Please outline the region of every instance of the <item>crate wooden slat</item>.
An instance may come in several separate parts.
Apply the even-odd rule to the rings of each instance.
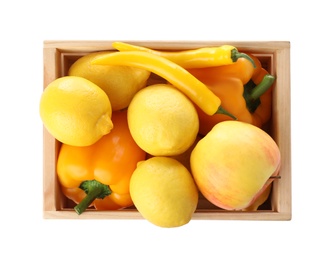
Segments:
[[[252,53],[258,57],[270,73],[276,76],[276,80],[273,93],[272,118],[267,130],[277,143],[281,151],[282,159],[282,166],[279,174],[281,178],[274,181],[271,195],[265,207],[254,212],[244,212],[228,211],[217,208],[201,196],[197,209],[192,219],[221,220],[291,220],[291,123],[290,111],[291,107],[290,92],[290,43],[286,41],[265,41],[261,42],[251,41],[195,41],[180,42],[176,41],[162,42],[155,41],[146,42],[132,41],[131,43],[161,50],[177,50],[192,49],[207,46],[217,46],[225,44],[236,46],[240,51]],[[43,137],[43,172],[44,208],[44,218],[91,219],[143,219],[134,207],[116,211],[98,211],[89,209],[83,214],[79,216],[74,212],[72,203],[62,195],[57,179],[56,170],[56,164],[60,143],[56,140],[44,128]],[[113,41],[44,41],[44,88],[55,79],[66,75],[69,67],[78,58],[90,52],[109,50],[113,50],[111,46]],[[155,82],[160,80],[152,77],[149,82]]]

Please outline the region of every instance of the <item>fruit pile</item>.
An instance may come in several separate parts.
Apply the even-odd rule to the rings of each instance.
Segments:
[[[80,216],[89,206],[99,210],[118,210],[134,206],[145,219],[160,227],[177,227],[187,224],[196,210],[200,193],[214,205],[225,210],[254,211],[267,200],[274,176],[278,176],[280,167],[280,151],[274,140],[263,129],[271,116],[271,93],[275,78],[266,71],[256,56],[239,52],[235,47],[227,45],[170,52],[160,51],[116,41],[113,46],[117,51],[94,52],[81,57],[69,68],[68,75],[55,80],[46,87],[40,99],[40,116],[45,127],[61,144],[57,162],[57,174],[61,189],[65,196],[76,203],[74,209]],[[147,83],[153,73],[161,78],[161,82],[152,84]]]

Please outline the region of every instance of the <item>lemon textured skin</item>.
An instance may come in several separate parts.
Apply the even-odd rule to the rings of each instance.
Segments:
[[[197,136],[199,127],[199,119],[195,108],[192,102],[181,92],[173,86],[165,84],[155,84],[142,89],[135,95],[128,108],[128,118],[129,128],[132,135],[137,144],[145,151],[150,154],[156,156],[171,156],[178,155],[186,151],[194,142]]]
[[[45,127],[55,138],[64,143],[75,146],[87,146],[93,144],[104,135],[110,132],[113,127],[111,119],[112,109],[108,98],[105,92],[95,84],[84,78],[72,76],[66,76],[55,80],[48,85],[42,94],[40,101],[40,116]]]
[[[190,173],[181,163],[174,159],[169,157],[153,157],[139,163],[130,180],[130,195],[137,209],[145,219],[157,226],[170,228],[177,227],[187,224],[191,219],[193,214],[196,209],[198,201],[198,192],[197,187]]]
[[[150,75],[149,71],[133,67],[125,66],[114,66],[92,65],[91,61],[96,58],[112,52],[109,51],[105,51],[101,52],[96,52],[88,54],[78,59],[70,68],[68,74],[72,76],[78,76],[83,77],[93,82],[105,91],[108,96],[114,112],[126,108],[137,91],[146,86],[147,79]]]

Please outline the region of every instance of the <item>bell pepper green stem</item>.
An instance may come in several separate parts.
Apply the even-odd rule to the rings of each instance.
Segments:
[[[238,52],[238,50],[236,49],[232,49],[231,54],[231,58],[233,62],[235,62],[240,58],[244,58],[248,60],[252,63],[253,67],[256,68],[256,66],[254,60],[248,55],[247,54]]]
[[[261,97],[272,85],[275,80],[275,77],[269,74],[265,75],[260,83],[253,89],[252,90],[250,94],[250,98],[253,100],[255,100]]]
[[[74,207],[74,209],[78,215],[82,214],[91,204],[95,199],[102,199],[107,196],[111,194],[111,190],[110,190],[109,186],[106,185],[99,182],[95,180],[88,180],[90,181],[85,181],[80,184],[79,188],[85,191],[86,195],[87,194],[85,198],[78,204]]]
[[[237,119],[234,115],[230,113],[221,106],[219,106],[217,112],[214,114],[223,114],[228,116],[235,120],[237,120]]]
[[[247,109],[252,113],[254,112],[261,103],[260,97],[271,87],[275,79],[275,77],[269,74],[266,74],[263,78],[261,82],[257,85],[251,79],[244,87],[244,91],[243,96],[246,102]]]

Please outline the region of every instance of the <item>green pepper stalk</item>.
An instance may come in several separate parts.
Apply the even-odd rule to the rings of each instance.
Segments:
[[[111,195],[111,191],[108,185],[105,185],[95,180],[91,180],[87,181],[83,181],[80,185],[79,188],[85,191],[86,195],[87,194],[85,198],[78,204],[74,207],[74,209],[78,215],[82,214],[90,205],[95,199],[102,199],[107,196]]]
[[[248,55],[247,54],[238,52],[238,50],[236,48],[231,50],[231,58],[233,62],[235,62],[240,58],[244,58],[251,62],[254,68],[256,68],[256,66],[254,60]]]
[[[257,85],[251,80],[244,86],[244,91],[243,95],[246,102],[247,107],[250,112],[254,112],[260,104],[260,98],[272,85],[275,80],[275,77],[269,74],[268,74],[263,77],[263,78],[261,82]]]

